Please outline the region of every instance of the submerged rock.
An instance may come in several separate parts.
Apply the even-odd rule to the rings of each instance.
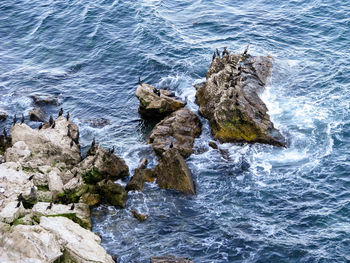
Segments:
[[[148,215],[144,215],[138,212],[134,209],[132,209],[131,212],[134,218],[136,218],[138,221],[143,222],[148,218]]]
[[[46,113],[41,109],[37,107],[35,107],[31,110],[30,110],[28,114],[31,121],[37,121],[44,122],[46,118]]]
[[[184,159],[181,155],[176,149],[172,148],[167,151],[161,156],[158,164],[155,168],[154,172],[157,178],[157,183],[161,188],[168,189],[173,189],[184,193],[191,194],[196,194],[196,189],[194,181],[193,181],[191,172],[188,167]]]
[[[201,124],[199,119],[197,115],[186,108],[182,108],[174,112],[156,125],[152,131],[148,141],[153,144],[152,145],[155,152],[159,155],[161,155],[171,147],[172,147],[178,150],[185,159],[187,157],[193,153],[193,146],[195,138],[199,136],[201,132]]]
[[[88,121],[91,127],[97,128],[101,128],[105,126],[110,125],[110,121],[109,119],[101,118],[92,118],[94,119],[89,119]]]
[[[59,101],[58,96],[51,95],[45,94],[34,94],[30,96],[33,100],[34,104],[39,106],[50,105],[54,105],[58,106],[60,104]]]
[[[7,119],[7,115],[6,111],[5,111],[1,109],[0,110],[0,122],[5,121]]]
[[[173,97],[171,93],[166,90],[156,90],[154,86],[145,83],[137,86],[136,95],[140,102],[139,108],[139,112],[143,117],[150,118],[157,118],[164,117],[177,110],[185,106],[185,103]],[[159,95],[155,93],[155,91],[159,92]]]
[[[258,95],[263,90],[270,73],[272,63],[270,57],[244,55],[238,54],[233,55],[229,54],[222,57],[216,57],[212,62],[206,75],[206,82],[197,88],[196,97],[196,101],[200,107],[199,113],[209,120],[211,129],[215,139],[217,139],[222,142],[234,142],[263,143],[280,146],[286,146],[285,140],[278,130],[276,130],[267,113],[268,109]]]
[[[170,255],[166,255],[168,256],[155,257],[151,257],[150,259],[150,263],[194,263],[194,262],[187,258],[182,258]]]

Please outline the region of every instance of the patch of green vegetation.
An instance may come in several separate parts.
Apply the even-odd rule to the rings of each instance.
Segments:
[[[32,199],[34,200],[23,200],[22,203],[25,209],[32,209],[33,206],[38,202],[37,199]]]
[[[59,193],[58,195],[58,199],[59,203],[63,204],[76,203],[78,202],[81,196],[89,190],[89,186],[87,185],[82,185],[84,186],[80,188],[76,191],[66,191],[63,193]]]
[[[38,224],[40,224],[40,217],[42,216],[37,215],[33,215],[32,219],[34,219],[32,220]]]
[[[20,224],[23,224],[23,221],[21,219],[25,216],[23,215],[21,216],[20,216],[16,219],[13,221],[11,225],[16,226]]]
[[[49,186],[47,185],[38,185],[37,188],[38,191],[49,191]]]
[[[103,179],[99,171],[96,167],[93,167],[92,169],[84,174],[83,175],[83,179],[85,183],[90,184],[95,184]]]
[[[40,172],[37,168],[27,167],[22,167],[22,170],[25,172],[29,173],[33,173]]]

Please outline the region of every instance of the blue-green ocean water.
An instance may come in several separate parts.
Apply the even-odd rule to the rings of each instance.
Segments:
[[[203,133],[195,142],[196,152],[187,161],[193,173],[198,192],[197,196],[189,197],[174,192],[161,190],[154,184],[147,184],[142,193],[130,193],[126,209],[120,210],[105,205],[92,210],[93,230],[102,236],[102,244],[109,253],[118,257],[118,262],[148,262],[151,255],[172,254],[189,257],[198,263],[213,262],[350,262],[350,8],[350,2],[346,0],[292,0],[288,1],[266,0],[228,1],[189,0],[185,1],[171,0],[100,1],[84,0],[55,0],[48,1],[11,0],[0,2],[0,107],[10,114],[9,120],[0,124],[0,129],[8,127],[14,114],[28,113],[32,106],[31,93],[57,94],[64,108],[70,111],[72,118],[81,128],[81,145],[88,145],[94,136],[105,147],[115,146],[117,154],[124,158],[132,171],[137,167],[140,158],[147,157],[153,167],[157,161],[150,146],[146,144],[150,126],[143,123],[138,114],[138,99],[134,96],[138,76],[159,88],[167,87],[189,103],[187,107],[196,112],[198,108],[194,101],[195,90],[192,85],[203,81],[214,50],[227,46],[231,52],[242,52],[249,42],[251,55],[271,55],[274,59],[274,66],[269,85],[261,96],[267,105],[272,119],[290,143],[287,149],[261,145],[245,145],[225,144],[220,146],[228,150],[231,159],[227,160],[206,144],[211,138],[208,123],[203,119]],[[111,124],[101,128],[90,127],[90,118],[108,118]],[[145,223],[139,223],[130,215],[131,208],[150,215]],[[56,114],[58,107],[46,109]]]

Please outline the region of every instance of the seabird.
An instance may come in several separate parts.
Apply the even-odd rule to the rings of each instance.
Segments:
[[[66,117],[67,121],[69,121],[70,115],[68,111]]]
[[[224,49],[222,53],[223,56],[228,55],[229,55],[229,52],[227,51],[227,47],[224,47]]]
[[[20,202],[22,201],[19,201],[16,206],[17,209],[20,205],[22,203]]]
[[[159,96],[160,96],[160,91],[154,87],[153,89],[153,93],[154,93]]]
[[[20,193],[17,198],[17,201],[22,201],[24,199],[22,193]]]
[[[94,136],[91,144],[91,147],[94,147],[95,145],[95,138]]]
[[[22,113],[21,124],[23,124],[25,119],[23,114]]]
[[[63,115],[63,108],[60,108],[59,114],[58,115],[59,117]]]
[[[53,203],[51,201],[49,205],[46,209],[46,210],[50,210],[52,207]]]
[[[212,59],[213,61],[216,57],[216,53],[214,52]]]
[[[50,125],[52,125],[54,120],[53,119],[52,115],[50,115],[49,122]]]
[[[71,133],[69,128],[68,127],[67,136],[71,138]]]
[[[173,148],[173,143],[171,141],[169,148],[169,149]]]
[[[239,96],[238,92],[236,95],[236,98],[240,97]]]
[[[231,100],[233,98],[233,94],[230,94],[229,97]]]
[[[17,121],[16,113],[13,120],[13,125],[15,125]]]
[[[34,175],[31,175],[28,179],[29,181],[33,179]]]
[[[115,149],[114,145],[109,151],[110,154],[113,154]]]
[[[70,147],[71,149],[74,144],[73,140],[72,139],[70,143]]]
[[[73,203],[70,209],[70,210],[74,210],[75,206],[75,204]]]
[[[40,131],[42,129],[43,125],[42,123],[41,123],[38,128]]]
[[[51,128],[55,128],[55,121],[54,121],[51,127]]]
[[[234,104],[237,106],[239,106],[239,103],[237,102]]]
[[[218,50],[219,49],[216,49],[216,53],[217,57],[221,58],[220,57],[220,54]]]
[[[141,87],[142,86],[142,82],[140,77],[139,76],[138,83]]]
[[[244,56],[247,55],[248,49],[249,48],[249,44],[248,44],[243,54]]]
[[[75,178],[77,176],[78,172],[79,171],[75,171],[74,176]]]
[[[7,136],[7,133],[5,127],[3,130],[3,135],[6,139]]]

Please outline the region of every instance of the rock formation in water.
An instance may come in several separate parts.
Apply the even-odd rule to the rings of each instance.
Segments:
[[[0,262],[25,262],[29,260],[37,260],[34,262],[53,262],[57,260],[61,262],[115,262],[99,244],[101,239],[88,230],[91,226],[89,206],[96,205],[103,201],[120,208],[126,207],[127,194],[123,187],[110,180],[127,177],[129,170],[124,161],[119,157],[97,145],[90,149],[88,157],[81,161],[81,155],[79,143],[79,128],[62,116],[54,120],[55,127],[46,122],[41,129],[33,129],[25,124],[15,124],[10,128],[11,136],[0,135],[0,144],[5,162],[0,164]]]
[[[199,106],[199,113],[209,120],[212,133],[215,138],[222,142],[235,142],[262,143],[280,146],[286,146],[285,140],[278,130],[276,130],[267,113],[268,109],[258,95],[263,90],[269,76],[272,65],[271,59],[268,57],[237,54],[233,55],[227,54],[222,57],[217,57],[213,59],[206,76],[206,82],[198,87],[196,93],[196,101]]]
[[[158,90],[153,86],[145,83],[138,85],[136,92],[136,96],[140,102],[139,108],[139,112],[143,117],[152,119],[164,117],[177,110],[185,106],[185,103],[175,98],[169,91],[162,89]]]
[[[150,263],[192,263],[194,262],[187,258],[183,258],[177,257],[170,255],[166,255],[168,256],[155,257],[151,257],[150,259]]]

